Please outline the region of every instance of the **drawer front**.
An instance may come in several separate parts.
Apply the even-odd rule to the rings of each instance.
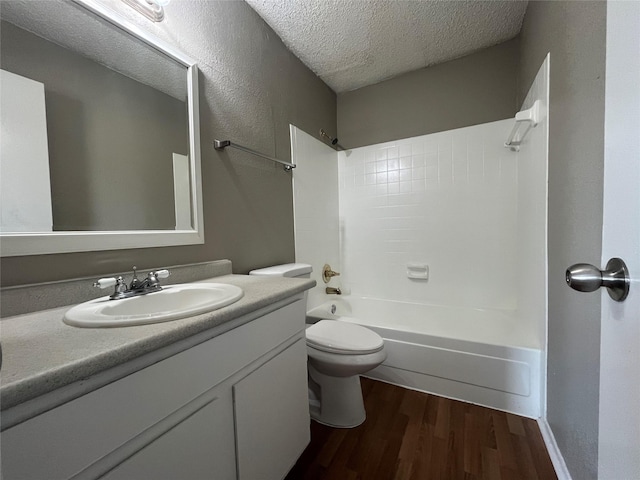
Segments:
[[[293,303],[135,373],[9,429],[2,433],[2,471],[4,480],[46,479],[51,480],[69,478],[151,426],[240,370],[254,360],[267,353],[304,328],[304,302],[299,300]]]

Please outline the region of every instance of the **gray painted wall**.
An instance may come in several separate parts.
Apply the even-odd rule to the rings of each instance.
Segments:
[[[573,478],[588,479],[597,478],[600,327],[600,295],[576,293],[565,285],[564,272],[567,266],[581,261],[599,265],[601,256],[603,174],[606,2],[536,1],[529,3],[521,35],[521,61],[519,75],[519,97],[523,99],[546,53],[551,52],[550,68],[549,209],[548,235],[549,263],[548,420]]]
[[[513,117],[518,108],[516,86],[519,40],[515,39],[455,60],[402,75],[383,82],[338,95],[338,142],[345,148],[352,148],[474,125]]]
[[[188,154],[188,131],[186,103],[136,81],[102,65],[6,22],[2,22],[0,66],[5,70],[45,84],[45,96],[54,230],[124,230],[175,229],[175,218],[172,153]]]
[[[136,264],[140,269],[226,258],[232,260],[234,272],[243,273],[253,268],[294,260],[294,250],[291,175],[280,167],[238,151],[218,152],[213,149],[212,139],[228,139],[285,160],[290,160],[289,122],[312,134],[323,129],[336,131],[336,94],[289,52],[277,36],[246,3],[238,1],[208,1],[203,2],[173,2],[166,8],[166,20],[157,26],[138,16],[131,17],[136,23],[180,48],[199,63],[200,107],[205,245],[2,258],[1,270],[3,286],[71,278],[125,270]]]

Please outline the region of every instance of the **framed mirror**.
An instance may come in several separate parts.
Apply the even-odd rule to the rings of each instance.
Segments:
[[[198,100],[198,68],[194,61],[174,47],[148,33],[96,0],[51,1],[3,0],[0,10],[0,70],[2,130],[0,138],[1,193],[0,248],[2,256],[11,256],[195,244],[204,242],[202,204]]]

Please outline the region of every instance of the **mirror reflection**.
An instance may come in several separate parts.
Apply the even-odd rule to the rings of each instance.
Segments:
[[[0,30],[2,143],[0,148],[2,211],[0,232],[163,230],[191,230],[192,223],[187,92],[187,68],[159,51],[77,6],[66,6],[70,11],[62,21],[55,21],[44,12],[23,10],[34,8],[60,8],[60,2],[3,2]]]

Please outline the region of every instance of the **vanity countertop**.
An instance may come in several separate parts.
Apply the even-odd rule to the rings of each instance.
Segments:
[[[205,332],[211,333],[210,338],[240,325],[240,323],[227,323],[312,288],[315,284],[314,280],[274,277],[262,277],[243,275],[225,275],[201,281],[238,285],[243,289],[244,295],[239,301],[218,310],[183,319],[149,325],[113,328],[79,328],[67,325],[62,320],[64,313],[74,305],[1,319],[0,328],[3,361],[0,373],[0,404],[3,411],[66,386],[79,383],[97,374],[134,360],[147,354]]]

